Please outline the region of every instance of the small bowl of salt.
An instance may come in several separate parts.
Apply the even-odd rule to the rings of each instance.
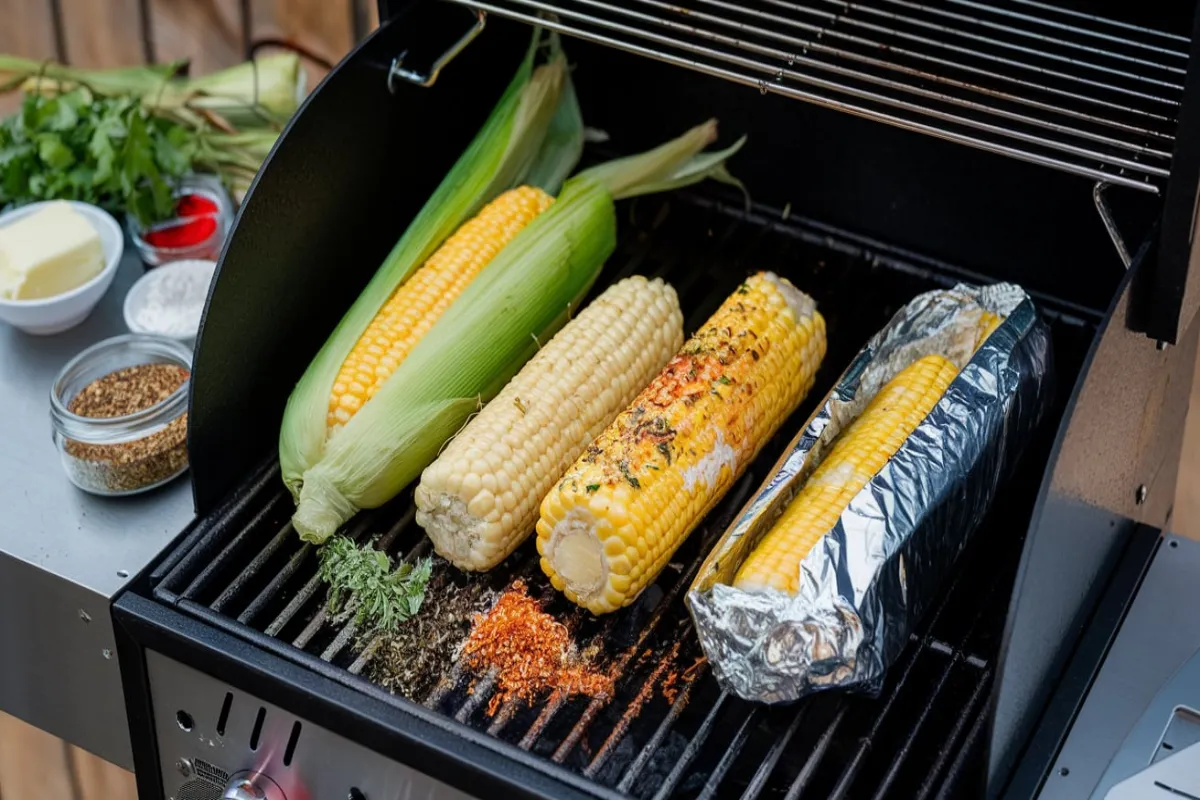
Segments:
[[[148,272],[131,287],[124,301],[124,317],[130,332],[161,335],[183,341],[193,341],[198,331],[204,306],[215,269],[215,262],[206,260],[183,260],[158,267]]]

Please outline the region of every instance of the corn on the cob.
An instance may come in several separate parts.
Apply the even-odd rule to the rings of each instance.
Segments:
[[[1005,318],[992,312],[984,310],[981,316],[978,325],[978,333],[976,338],[975,349],[977,350],[986,340],[999,326]]]
[[[389,295],[366,292],[370,316],[359,317],[354,309],[343,323],[361,321],[361,327],[339,330],[289,399],[280,451],[285,480],[298,499],[292,525],[304,540],[321,544],[358,510],[384,504],[417,477],[481,404],[492,398],[549,337],[565,324],[594,282],[616,239],[615,199],[683,186],[713,176],[729,179],[723,163],[742,143],[716,154],[700,152],[717,137],[713,120],[650,152],[596,166],[567,181],[553,205],[517,234],[447,309],[392,374],[336,435],[326,437],[330,388],[344,358]],[[313,423],[319,424],[320,447],[312,446]]]
[[[427,531],[438,553],[463,570],[487,570],[504,560],[534,528],[541,499],[584,450],[670,359],[683,343],[682,317],[675,291],[661,280],[634,276],[607,289],[547,343],[423,473],[415,494],[417,522]]]
[[[548,62],[534,68],[545,37],[536,31],[525,57],[511,83],[479,132],[422,208],[314,358],[289,396],[280,431],[279,456],[282,476],[293,497],[300,503],[306,472],[326,457],[330,441],[344,437],[344,429],[335,437],[330,436],[330,398],[343,366],[380,310],[396,292],[462,224],[503,191],[517,185],[538,185],[553,195],[557,190],[560,177],[573,166],[582,145],[582,124],[570,82],[568,66],[555,37],[551,37]],[[323,541],[325,534],[301,533],[315,542]]]
[[[407,281],[400,285],[371,322],[343,363],[332,388],[327,419],[330,435],[339,430],[377,391],[441,315],[498,252],[553,202],[553,198],[540,188],[525,186],[506,191],[486,205],[477,215],[463,224]]]
[[[542,568],[566,597],[600,615],[631,603],[662,569],[674,551],[713,506],[810,389],[826,348],[824,321],[810,298],[770,272],[753,275],[729,298],[627,410],[623,411],[543,500],[537,529]]]
[[[831,530],[849,503],[883,467],[939,401],[959,370],[941,355],[929,355],[908,366],[882,388],[840,438],[775,524],[739,569],[734,581],[735,587],[749,591],[773,589],[792,594],[798,592],[801,561],[823,536]]]

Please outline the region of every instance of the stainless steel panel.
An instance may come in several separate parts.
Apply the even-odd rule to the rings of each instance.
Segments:
[[[1170,726],[1174,703],[1166,701],[1158,720],[1146,727],[1140,743],[1134,742],[1124,751],[1127,739],[1161,689],[1200,646],[1200,616],[1194,612],[1200,605],[1200,543],[1173,535],[1165,537],[1044,786],[1039,800],[1076,800],[1090,795],[1101,798],[1120,778],[1127,777],[1148,766],[1165,731]]]
[[[76,489],[63,473],[51,435],[48,397],[53,378],[64,363],[84,347],[125,330],[121,308],[127,289],[144,272],[137,258],[127,254],[106,296],[87,320],[75,329],[50,337],[32,337],[0,323],[0,708],[123,767],[133,767],[116,657],[104,658],[103,650],[114,651],[109,601],[186,526],[193,514],[188,482],[183,478],[153,493],[124,499],[97,498]],[[82,622],[81,611],[92,620]]]
[[[1185,421],[1195,365],[1200,324],[1193,325],[1179,345],[1158,349],[1154,341],[1125,328],[1131,281],[1141,265],[1135,264],[1124,282],[1061,425],[1057,454],[1030,527],[1010,609],[996,695],[988,777],[993,791],[1001,788],[1080,634],[1135,521],[1169,530]]]
[[[287,710],[240,691],[194,669],[152,651],[145,652],[165,797],[174,800],[219,800],[228,780],[246,771],[261,773],[278,786],[286,800],[340,800],[349,796],[361,800],[467,800],[471,796],[303,719]]]

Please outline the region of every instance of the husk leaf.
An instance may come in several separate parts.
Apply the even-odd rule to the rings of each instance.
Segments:
[[[534,69],[537,41],[540,35],[537,31],[526,58],[481,130],[423,207],[307,369],[290,396],[284,414],[280,438],[280,459],[284,482],[297,500],[303,474],[324,455],[327,435],[326,414],[329,394],[338,370],[364,330],[393,292],[422,264],[451,233],[491,198],[523,180],[525,173],[534,166],[569,75],[562,51],[553,50],[549,63]]]

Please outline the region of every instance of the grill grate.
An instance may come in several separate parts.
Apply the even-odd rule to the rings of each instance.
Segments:
[[[577,644],[603,643],[595,666],[617,679],[610,701],[552,694],[538,705],[509,701],[488,713],[494,677],[468,674],[461,667],[439,664],[429,687],[410,699],[625,794],[641,798],[709,797],[930,797],[940,790],[947,775],[963,774],[973,762],[966,747],[977,742],[1020,544],[1041,475],[1038,469],[1021,470],[994,505],[999,509],[965,553],[944,594],[896,665],[880,698],[829,693],[788,708],[755,707],[721,691],[702,658],[682,598],[704,555],[862,342],[916,293],[970,276],[940,264],[900,255],[817,223],[758,208],[749,212],[703,195],[679,195],[622,206],[629,214],[623,238],[599,285],[630,274],[662,275],[678,290],[690,330],[695,330],[750,269],[774,269],[813,294],[827,319],[830,347],[813,393],[745,475],[676,554],[672,564],[632,607],[597,620],[556,595],[541,574],[531,541],[492,572],[467,577],[440,564],[428,592],[485,598],[519,578],[571,632]],[[299,542],[288,523],[290,504],[274,466],[266,466],[215,520],[208,520],[157,570],[155,596],[209,622],[311,667],[323,661],[354,675],[369,676],[381,642],[356,643],[354,625],[326,613],[314,548]],[[408,561],[426,554],[430,545],[414,521],[410,491],[382,508],[362,514],[347,526],[346,534]],[[1053,330],[1060,377],[1069,387],[1080,367],[1096,317],[1043,297],[1041,303]],[[1046,457],[1054,425],[1047,424],[1026,458],[1035,463]]]
[[[1027,0],[983,4],[972,0],[864,0],[682,0],[452,0],[468,6],[632,52],[775,93],[1097,180],[1156,193],[1166,184],[1188,57],[1188,38]]]

